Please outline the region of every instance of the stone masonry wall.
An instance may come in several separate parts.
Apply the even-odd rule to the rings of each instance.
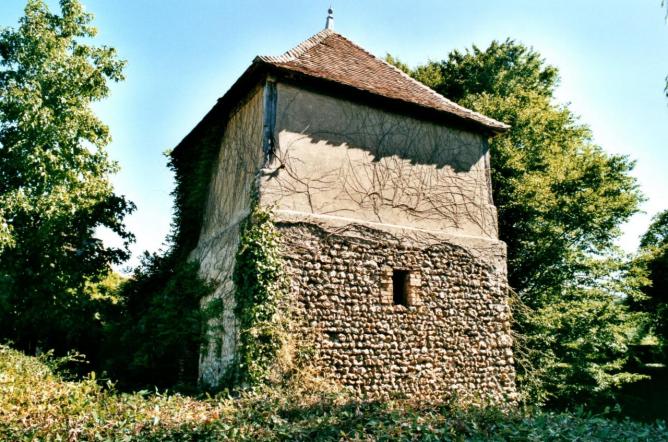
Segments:
[[[388,233],[357,225],[335,231],[328,231],[314,224],[277,222],[282,238],[286,270],[291,280],[291,300],[294,304],[294,315],[302,332],[314,337],[319,363],[331,370],[340,382],[371,398],[383,398],[396,394],[425,399],[443,399],[455,394],[463,400],[503,402],[514,396],[514,372],[511,348],[510,314],[505,291],[505,275],[479,260],[463,248],[448,243],[420,244],[400,240]],[[408,271],[406,282],[408,306],[393,304],[393,270]]]
[[[240,326],[233,312],[236,304],[232,275],[240,238],[240,222],[249,214],[252,193],[257,192],[260,205],[277,215],[277,225],[283,233],[284,256],[291,279],[296,322],[314,343],[324,367],[332,369],[342,383],[367,396],[380,398],[395,393],[417,398],[441,399],[453,394],[470,399],[492,398],[496,402],[515,393],[509,311],[505,294],[505,245],[498,240],[496,210],[491,199],[488,146],[484,136],[284,84],[270,81],[253,89],[230,115],[220,141],[220,152],[213,169],[199,240],[190,257],[200,263],[200,275],[215,284],[215,292],[201,302],[204,307],[212,300],[222,300],[223,315],[210,320],[207,344],[200,354],[200,380],[204,386],[217,387],[236,358]],[[405,305],[395,305],[394,285],[404,287]],[[271,122],[273,97],[277,92],[275,121]]]

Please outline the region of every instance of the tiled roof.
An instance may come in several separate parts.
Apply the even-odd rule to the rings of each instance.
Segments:
[[[415,80],[397,68],[374,56],[341,35],[329,29],[325,29],[282,55],[278,56],[258,56],[254,62],[262,62],[283,69],[303,74],[312,77],[328,80],[387,98],[410,103],[454,115],[463,119],[475,122],[496,132],[507,130],[510,126],[460,106],[437,93],[428,87]]]

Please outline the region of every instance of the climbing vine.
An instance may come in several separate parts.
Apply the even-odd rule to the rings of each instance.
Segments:
[[[169,167],[174,173],[176,186],[172,194],[174,198],[174,210],[171,233],[169,239],[172,246],[172,254],[185,261],[190,253],[197,245],[202,227],[206,203],[213,172],[220,146],[219,141],[225,128],[219,125],[212,125],[198,140],[198,148],[182,148],[178,154],[174,153],[170,154]]]
[[[279,234],[272,221],[271,211],[261,207],[254,201],[252,211],[241,227],[241,238],[236,260],[233,277],[236,303],[235,312],[239,326],[239,343],[234,378],[235,383],[248,384],[252,385],[265,382],[270,379],[275,362],[284,340],[286,326],[286,315],[282,314],[281,305],[286,293],[286,283],[279,247]]]

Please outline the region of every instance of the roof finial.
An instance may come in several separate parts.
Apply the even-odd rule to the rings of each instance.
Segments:
[[[333,28],[334,23],[333,10],[330,3],[330,6],[328,10],[328,15],[327,17],[325,29],[327,29],[332,30]]]

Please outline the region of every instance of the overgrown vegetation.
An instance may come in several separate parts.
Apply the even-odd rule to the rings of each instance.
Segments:
[[[202,138],[200,148],[190,150],[178,157],[171,156],[169,166],[175,173],[176,186],[173,194],[175,201],[172,227],[166,251],[155,254],[146,254],[127,282],[118,291],[119,304],[107,309],[100,369],[117,381],[122,388],[141,388],[154,386],[192,392],[197,390],[199,353],[210,336],[206,328],[210,318],[220,317],[222,306],[219,302],[210,302],[202,309],[202,300],[212,293],[213,287],[199,276],[199,264],[189,261],[189,254],[196,245],[201,229],[209,182],[222,128],[215,126]]]
[[[273,224],[270,211],[263,208],[254,200],[252,211],[242,225],[240,243],[236,258],[233,279],[235,286],[235,313],[239,327],[239,345],[231,379],[235,384],[255,384],[266,382],[276,367],[276,358],[286,338],[287,317],[281,309],[285,295],[286,286],[279,246],[278,232]]]
[[[609,154],[592,142],[590,130],[565,106],[554,102],[554,93],[559,81],[557,68],[546,64],[538,52],[512,40],[492,43],[486,50],[477,47],[461,52],[455,49],[444,61],[427,63],[412,69],[390,56],[388,60],[443,95],[467,107],[511,125],[509,132],[490,141],[494,201],[498,209],[500,238],[508,245],[509,282],[526,308],[516,312],[516,329],[524,346],[516,351],[518,376],[525,400],[563,406],[603,404],[616,394],[620,385],[642,377],[626,368],[629,345],[637,341],[644,315],[630,312],[621,298],[638,296],[644,278],[614,246],[621,224],[637,211],[642,197],[632,175],[633,162],[623,156]]]
[[[632,309],[646,313],[648,317],[646,334],[657,338],[659,346],[661,350],[662,362],[668,364],[668,209],[655,216],[647,231],[641,239],[640,249],[636,264],[647,271],[647,281],[642,287],[642,295],[627,300]]]
[[[220,136],[225,128],[218,123],[211,125],[207,132],[198,135],[198,149],[183,149],[181,155],[169,155],[169,165],[175,177],[173,220],[166,251],[155,254],[146,254],[130,278],[118,291],[119,305],[107,311],[103,343],[103,356],[99,368],[118,382],[119,388],[151,388],[155,386],[189,392],[197,391],[199,353],[210,336],[207,326],[209,319],[222,315],[222,304],[212,301],[202,308],[202,300],[212,293],[213,287],[198,276],[199,264],[189,261],[189,255],[197,243],[201,229],[212,170],[218,153]]]
[[[104,150],[110,139],[108,128],[92,113],[91,104],[108,96],[110,81],[122,81],[125,61],[119,60],[113,48],[90,44],[97,31],[91,26],[93,18],[77,0],[60,0],[60,14],[52,13],[42,0],[29,0],[18,28],[0,31],[0,338],[30,353],[54,349],[58,355],[73,350],[86,354],[90,368],[114,377],[123,388],[153,385],[195,389],[197,378],[197,364],[204,317],[215,312],[200,309],[199,301],[211,290],[197,275],[197,265],[186,262],[201,227],[202,214],[215,148],[197,149],[196,156],[171,162],[177,178],[175,220],[168,252],[145,256],[130,278],[122,281],[109,267],[129,258],[127,247],[133,236],[124,229],[123,218],[134,209],[133,204],[114,194],[108,177],[119,169]],[[122,248],[105,247],[94,231],[103,225],[125,240]]]
[[[212,171],[218,153],[220,137],[224,129],[220,121],[211,125],[206,133],[198,134],[198,149],[182,149],[181,155],[169,155],[169,165],[175,177],[173,220],[166,251],[155,254],[146,254],[127,282],[117,291],[118,305],[107,310],[100,369],[117,382],[119,387],[125,389],[151,388],[155,386],[189,392],[197,391],[199,352],[210,336],[206,328],[210,318],[220,316],[222,306],[215,301],[202,308],[201,301],[213,292],[213,287],[199,276],[197,263],[189,262],[189,254],[196,245],[200,234]]]
[[[52,372],[45,360],[25,356],[6,347],[0,347],[0,440],[112,440],[139,441],[238,440],[242,441],[281,440],[387,440],[462,441],[513,440],[517,441],[556,440],[588,440],[660,441],[668,439],[668,431],[663,423],[649,424],[613,420],[578,412],[571,414],[547,412],[503,412],[491,409],[460,409],[447,404],[436,406],[392,400],[384,402],[361,402],[350,399],[345,393],[323,392],[302,380],[279,387],[250,390],[237,397],[220,397],[197,400],[179,395],[142,392],[131,394],[116,393],[112,388],[103,388],[92,378],[77,382],[65,382]]]
[[[140,388],[147,386],[193,391],[197,384],[199,352],[204,340],[204,326],[211,311],[199,308],[201,299],[211,293],[211,287],[198,276],[198,263],[180,263],[170,256],[152,255],[147,254],[120,292],[120,302],[107,312],[103,345],[102,367],[112,379],[119,380],[121,387]]]
[[[0,29],[0,337],[12,340],[16,346],[30,352],[53,349],[63,354],[72,348],[93,355],[100,339],[99,312],[104,302],[87,296],[87,287],[105,278],[111,265],[120,263],[129,257],[127,247],[134,237],[124,227],[122,219],[134,209],[134,204],[113,193],[110,176],[118,170],[117,164],[110,160],[105,149],[110,141],[109,129],[93,113],[91,105],[109,95],[109,82],[122,80],[125,62],[118,59],[115,49],[92,44],[96,31],[91,25],[92,17],[77,0],[60,0],[61,15],[51,13],[42,0],[29,0],[17,29]],[[96,236],[96,229],[104,227],[118,235],[124,244],[120,248],[108,247]]]
[[[51,13],[42,0],[29,0],[18,28],[0,30],[0,338],[32,354],[52,348],[62,355],[73,349],[86,354],[94,370],[119,382],[104,384],[92,374],[82,381],[65,381],[53,367],[76,367],[76,359],[32,358],[0,345],[0,439],[137,440],[337,440],[341,439],[418,440],[667,440],[666,426],[615,421],[578,412],[572,414],[458,408],[452,405],[419,405],[405,401],[359,402],[297,364],[291,374],[274,383],[276,362],[285,346],[288,324],[281,305],[285,295],[277,235],[269,213],[256,204],[244,225],[234,273],[236,309],[240,332],[238,358],[230,373],[230,383],[252,387],[236,391],[237,396],[197,400],[176,394],[120,393],[115,388],[136,389],[155,386],[191,392],[196,390],[198,356],[206,338],[204,330],[209,318],[221,316],[216,302],[200,308],[212,288],[198,276],[198,265],[187,261],[200,233],[212,170],[218,154],[226,109],[217,107],[208,120],[169,161],[176,178],[174,219],[167,252],[146,256],[127,281],[110,272],[110,265],[126,260],[132,238],[122,221],[135,207],[113,191],[108,177],[118,169],[104,151],[110,139],[107,127],[92,113],[91,104],[109,95],[108,81],[122,81],[124,64],[112,48],[93,46],[92,18],[76,0],[60,0],[61,15]],[[621,224],[635,212],[642,198],[630,173],[634,163],[625,157],[607,154],[591,142],[591,133],[567,107],[553,102],[559,73],[536,52],[510,40],[482,50],[454,51],[448,59],[411,69],[394,58],[389,60],[431,87],[462,104],[512,125],[510,133],[491,142],[495,201],[499,209],[500,232],[509,247],[510,281],[522,300],[515,312],[521,345],[515,353],[526,402],[564,406],[604,405],[615,399],[620,386],[641,378],[628,364],[629,347],[644,332],[663,345],[665,357],[668,317],[666,298],[668,213],[659,214],[643,239],[640,257],[630,262],[612,246]],[[102,225],[125,241],[122,248],[106,248],[94,233]]]

